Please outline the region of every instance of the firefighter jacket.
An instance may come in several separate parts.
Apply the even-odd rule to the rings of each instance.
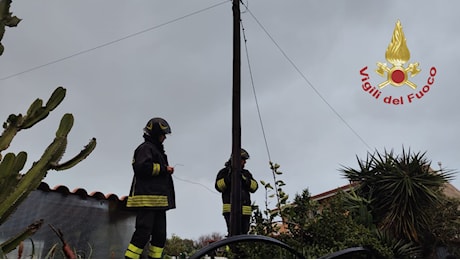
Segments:
[[[254,193],[258,188],[258,184],[249,171],[245,169],[241,169],[241,182],[242,180],[241,189],[241,195],[242,215],[248,215],[250,216],[252,212],[250,196],[250,193]],[[227,166],[219,171],[216,178],[215,185],[216,190],[222,193],[222,197],[223,207],[222,213],[230,213],[231,209],[231,203],[230,205],[231,197],[231,167]]]
[[[175,194],[173,180],[171,174],[167,172],[168,161],[162,144],[158,141],[148,136],[144,135],[145,141],[136,148],[133,159],[132,164],[134,175],[126,206],[130,208],[145,208],[166,210],[175,208]]]

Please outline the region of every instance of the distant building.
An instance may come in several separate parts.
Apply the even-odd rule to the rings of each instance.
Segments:
[[[77,189],[71,192],[66,186],[58,186],[52,189],[43,181],[37,190],[33,191],[7,220],[0,227],[0,242],[6,241],[26,228],[35,221],[43,219],[44,223],[34,235],[24,241],[24,247],[23,258],[46,258],[56,244],[55,258],[66,258],[62,253],[62,244],[59,238],[49,225],[60,230],[67,242],[80,258],[124,258],[124,254],[134,229],[135,217],[134,212],[125,209],[126,197],[119,198],[113,194],[107,195],[97,192],[89,194],[83,189]],[[15,250],[8,254],[8,258],[18,258],[18,252]]]
[[[358,186],[358,182],[354,182],[349,184],[345,185],[339,187],[319,194],[312,196],[311,195],[311,200],[320,202],[326,201],[331,198],[335,196],[339,191],[347,192],[351,190],[353,188]],[[460,199],[460,191],[456,187],[449,183],[445,183],[443,188],[443,192],[447,197]]]
[[[342,191],[344,192],[348,192],[353,188],[359,185],[357,182],[354,182],[346,185],[344,185],[339,187],[322,193],[312,196],[311,195],[311,200],[320,202],[320,203],[329,199],[335,196],[338,192]]]

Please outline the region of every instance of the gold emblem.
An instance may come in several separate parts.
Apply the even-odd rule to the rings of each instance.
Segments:
[[[418,62],[414,63],[410,63],[406,69],[403,65],[410,60],[410,53],[408,48],[406,44],[406,39],[404,35],[400,21],[398,20],[395,27],[391,41],[387,48],[385,55],[386,60],[393,65],[390,69],[386,63],[378,62],[376,71],[380,76],[385,77],[386,73],[387,80],[383,82],[378,85],[380,89],[381,89],[390,84],[396,87],[401,86],[405,84],[413,89],[417,88],[416,84],[410,81],[408,76],[413,77],[419,73],[420,71]]]

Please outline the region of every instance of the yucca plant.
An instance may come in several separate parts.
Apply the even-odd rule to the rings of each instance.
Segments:
[[[437,208],[443,200],[442,191],[443,185],[453,178],[454,172],[449,170],[435,170],[430,167],[431,162],[425,158],[425,153],[412,153],[403,148],[402,154],[398,156],[392,151],[381,153],[377,151],[373,154],[368,153],[366,160],[358,160],[359,169],[354,169],[350,167],[345,167],[340,171],[352,182],[359,182],[355,192],[361,197],[369,200],[369,209],[372,214],[374,222],[379,230],[390,233],[396,240],[403,239],[423,245],[424,241],[424,235],[429,228],[433,218],[430,209]]]

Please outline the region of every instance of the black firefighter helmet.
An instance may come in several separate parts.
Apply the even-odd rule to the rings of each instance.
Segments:
[[[241,153],[240,151],[241,159],[246,160],[248,160],[250,158],[249,154],[245,149],[241,148]],[[229,160],[233,159],[232,158],[232,156],[231,156]]]
[[[245,149],[241,148],[241,153],[240,151],[241,159],[244,160],[248,160],[250,158],[249,154]],[[230,167],[231,166],[232,156],[231,156],[227,162],[225,164],[226,167]]]
[[[245,149],[241,148],[241,158],[246,160],[250,158],[249,154],[248,153]]]
[[[168,123],[165,119],[157,117],[149,120],[144,128],[144,133],[152,137],[154,137],[162,135],[171,134],[171,129]]]

